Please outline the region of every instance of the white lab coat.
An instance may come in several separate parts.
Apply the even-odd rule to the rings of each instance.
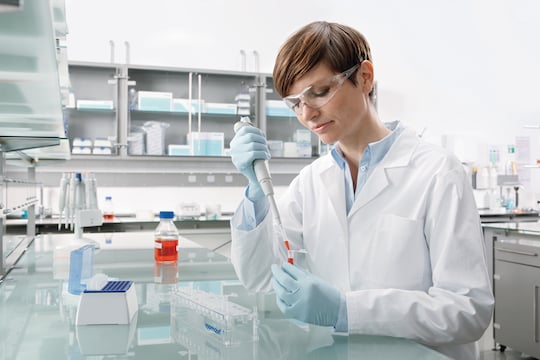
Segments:
[[[482,231],[471,187],[461,163],[443,149],[422,141],[410,129],[404,129],[381,162],[372,172],[347,215],[346,210],[343,172],[330,155],[323,156],[301,171],[278,202],[283,223],[292,248],[308,250],[304,266],[342,291],[346,297],[349,333],[373,334],[409,338],[425,344],[456,359],[470,360],[479,356],[474,341],[480,338],[490,322],[494,302],[487,270]],[[231,258],[240,280],[251,290],[270,290],[271,264],[286,261],[284,246],[274,235],[271,216],[267,216],[253,231],[238,230],[235,225],[238,221],[236,214],[232,221],[232,241]]]

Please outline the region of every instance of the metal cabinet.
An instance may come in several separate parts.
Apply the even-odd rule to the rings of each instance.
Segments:
[[[503,349],[507,346],[536,357],[540,357],[539,311],[540,307],[539,297],[540,277],[540,237],[502,231],[495,237],[494,248],[494,289],[495,299],[494,332],[495,341],[501,345]]]

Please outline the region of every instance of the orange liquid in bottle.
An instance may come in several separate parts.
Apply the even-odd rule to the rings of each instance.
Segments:
[[[103,219],[107,221],[115,220],[114,219],[114,214],[103,214]]]
[[[155,260],[159,262],[174,262],[178,260],[178,249],[177,251],[178,240],[164,240],[157,238],[159,239],[155,239],[155,247],[154,252],[155,256]]]

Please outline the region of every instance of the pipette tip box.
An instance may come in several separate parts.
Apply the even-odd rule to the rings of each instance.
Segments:
[[[177,336],[185,336],[196,333],[205,335],[226,346],[232,346],[258,340],[258,318],[256,309],[250,309],[229,300],[227,296],[219,295],[192,288],[176,288],[171,304],[171,317],[174,330]]]
[[[82,292],[77,311],[76,320],[76,325],[88,325],[129,324],[136,313],[138,308],[138,303],[134,283],[131,281],[110,281],[100,290],[86,290]]]

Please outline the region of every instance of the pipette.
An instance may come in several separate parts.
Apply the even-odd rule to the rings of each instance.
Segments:
[[[267,160],[258,159],[253,162],[253,166],[255,174],[263,191],[263,192],[269,201],[273,215],[275,224],[280,236],[283,240],[285,246],[287,250],[287,261],[293,265],[294,261],[288,240],[285,232],[274,196],[274,191]],[[248,117],[241,117],[240,121],[236,122],[234,125],[234,131],[235,133],[241,128],[245,126],[254,126]]]
[[[76,200],[77,177],[75,173],[72,173],[70,177],[69,183],[69,187],[68,210],[68,220],[66,224],[66,228],[67,228],[69,223],[69,229],[72,230],[74,229],[75,210]]]
[[[66,203],[68,183],[69,183],[69,178],[67,173],[63,173],[62,176],[60,183],[59,198],[59,213],[60,211],[58,226],[58,230],[60,230],[62,226],[62,221],[63,215],[65,215],[67,219],[67,208]]]

